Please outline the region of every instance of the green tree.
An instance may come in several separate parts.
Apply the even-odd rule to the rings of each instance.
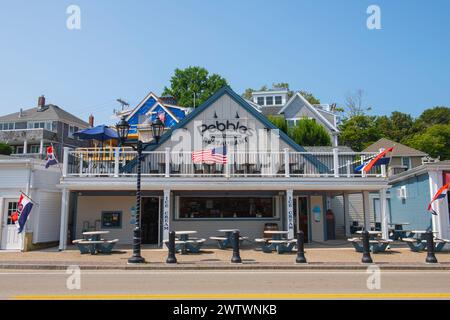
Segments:
[[[450,108],[443,106],[437,106],[432,108],[426,109],[418,118],[415,125],[417,131],[423,131],[427,128],[436,124],[450,124]]]
[[[247,88],[243,94],[241,95],[244,99],[251,100],[252,100],[252,94],[255,90],[251,88]]]
[[[268,118],[272,123],[282,131],[285,133],[288,133],[287,123],[284,117],[285,116],[277,116],[269,115]]]
[[[426,129],[423,133],[417,133],[405,143],[411,147],[422,151],[427,153],[433,158],[440,157],[441,160],[446,160],[450,159],[450,124],[435,124]]]
[[[165,87],[162,95],[171,95],[176,98],[179,105],[190,107],[196,107],[205,101],[218,90],[224,86],[228,85],[227,80],[217,74],[209,75],[209,72],[204,68],[196,66],[191,66],[183,70],[176,68],[174,74],[170,81],[171,84],[169,88]]]
[[[320,100],[316,98],[313,94],[307,91],[300,91],[300,93],[309,103],[314,105],[315,104],[320,104]]]
[[[354,151],[361,151],[367,146],[381,138],[382,136],[377,127],[376,122],[376,116],[358,115],[350,118],[344,119],[339,127],[340,131],[340,135],[339,140],[341,144],[351,147]]]
[[[305,118],[306,119],[300,119],[295,126],[289,129],[289,136],[298,144],[302,146],[331,146],[331,139],[329,134],[325,128],[314,120]]]
[[[10,155],[12,152],[12,147],[5,143],[1,143],[0,141],[0,154],[5,155]]]
[[[390,117],[384,116],[380,116],[376,118],[376,125],[378,129],[382,136],[389,139],[394,141],[401,142],[406,140],[412,136],[415,132],[414,125],[415,121],[409,114],[401,113],[403,112],[393,111]]]

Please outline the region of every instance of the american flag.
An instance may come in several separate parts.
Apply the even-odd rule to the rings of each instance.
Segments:
[[[222,147],[220,147],[206,150],[196,151],[192,152],[192,161],[195,163],[218,163],[223,164],[227,163],[227,151],[225,146]]]

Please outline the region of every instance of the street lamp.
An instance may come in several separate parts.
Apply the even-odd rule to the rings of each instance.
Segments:
[[[138,139],[136,146],[127,142],[130,126],[123,116],[118,124],[116,124],[116,127],[119,139],[120,145],[130,145],[137,153],[137,180],[136,203],[136,207],[135,226],[133,232],[133,255],[128,260],[129,264],[145,263],[145,259],[141,255],[141,229],[140,225],[141,203],[141,173],[142,151],[148,146],[153,145],[157,145],[162,132],[164,128],[163,122],[158,118],[151,123],[153,142],[145,143]]]

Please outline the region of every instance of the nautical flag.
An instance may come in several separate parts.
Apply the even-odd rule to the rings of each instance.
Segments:
[[[432,214],[437,215],[437,214],[432,208],[432,203],[437,200],[445,198],[450,187],[450,183],[447,183],[438,190],[432,199],[428,206],[428,212],[429,210]]]
[[[20,233],[23,231],[25,224],[33,206],[32,202],[28,197],[23,195],[22,193],[19,199],[17,211],[11,216],[12,221],[16,224],[19,230],[18,233]]]
[[[57,161],[54,153],[53,146],[49,146],[48,148],[47,146],[47,162],[45,167],[48,168],[49,166],[58,164],[58,161]]]
[[[192,161],[195,163],[206,163],[204,162],[217,163],[223,164],[227,163],[227,151],[225,146],[221,147],[206,150],[196,151],[192,153]]]
[[[377,166],[384,165],[389,163],[390,158],[386,157],[385,157],[388,152],[392,152],[392,151],[395,147],[391,147],[381,152],[375,157],[364,163],[356,168],[355,167],[355,172],[358,172],[363,171],[367,173],[368,172],[373,168],[371,167]]]
[[[162,123],[165,123],[166,117],[166,113],[163,111],[158,111],[157,116]]]

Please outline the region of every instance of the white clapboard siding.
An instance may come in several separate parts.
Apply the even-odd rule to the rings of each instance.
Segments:
[[[4,167],[0,168],[0,189],[8,189],[12,188],[16,189],[25,188],[28,178],[28,169],[11,167],[7,166],[9,167]]]
[[[357,194],[349,194],[349,211],[350,221],[359,221],[359,225],[363,225],[364,221],[364,216],[363,209],[364,211],[362,194],[355,193]],[[336,216],[344,216],[343,205],[343,196],[336,196],[331,199],[331,208],[334,212]],[[373,207],[372,198],[370,198],[370,206],[369,208],[370,212],[371,222],[374,222],[374,211]]]
[[[61,193],[57,192],[40,192],[39,197],[39,206],[37,211],[39,216],[37,222],[37,227],[33,235],[33,242],[36,243],[56,241],[59,240],[60,221],[61,205]]]

